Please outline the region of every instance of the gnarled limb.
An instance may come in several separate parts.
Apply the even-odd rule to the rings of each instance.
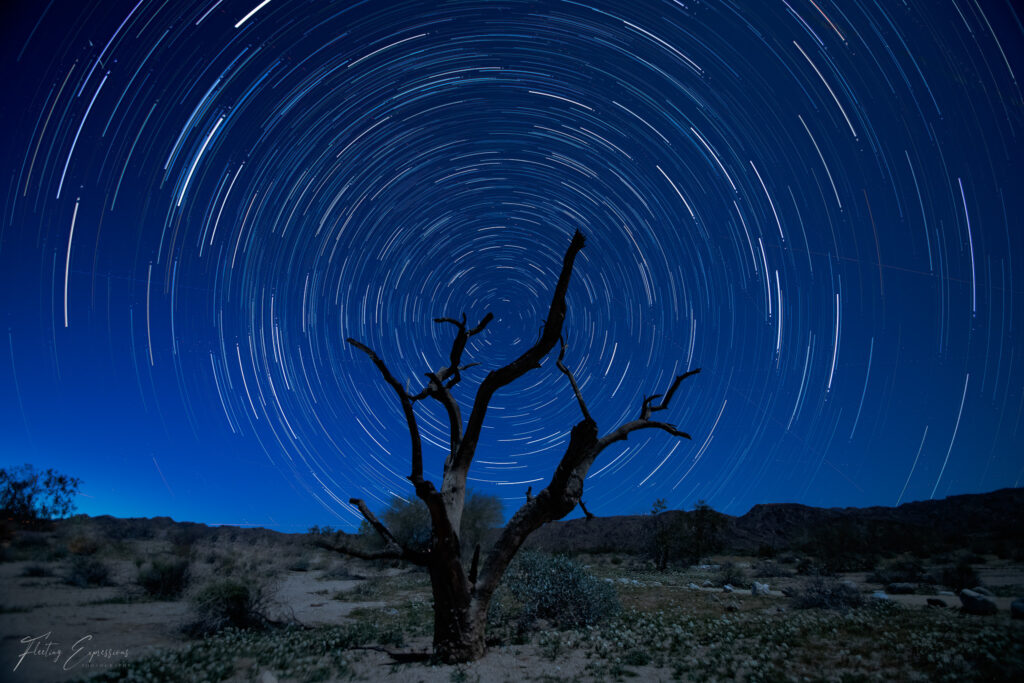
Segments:
[[[590,512],[586,507],[584,501],[581,499],[579,502],[579,506],[584,513],[587,520],[595,518],[595,515]]]
[[[643,418],[626,423],[603,437],[599,437],[596,422],[588,416],[573,427],[567,448],[548,484],[540,493],[529,499],[512,517],[488,554],[477,585],[477,594],[484,600],[489,599],[508,564],[528,535],[545,523],[563,518],[580,502],[587,473],[598,455],[610,444],[628,437],[631,432],[646,428],[658,428],[680,437],[691,438],[687,434],[668,424]],[[699,372],[699,369],[677,376],[661,404],[653,405],[654,397],[644,399],[642,416],[666,408],[682,380]],[[584,507],[585,515],[591,516]]]
[[[427,566],[427,559],[397,550],[364,551],[342,544],[336,544],[324,539],[315,539],[314,545],[323,549],[366,560],[403,560],[421,566]]]
[[[344,544],[334,543],[324,538],[317,538],[314,544],[321,548],[367,560],[390,559],[403,560],[422,566],[427,566],[429,559],[429,552],[425,552],[412,550],[402,545],[387,528],[370,510],[363,500],[352,497],[349,502],[358,508],[361,514],[382,539],[385,543],[385,549],[377,551],[363,551]]]
[[[561,335],[567,308],[565,299],[576,256],[586,243],[583,234],[577,229],[563,258],[563,263],[544,325],[538,340],[520,356],[506,365],[488,373],[478,388],[462,440],[449,467],[445,467],[443,492],[453,499],[452,510],[461,515],[461,504],[456,504],[454,500],[464,495],[466,476],[473,457],[490,401],[496,391],[514,381],[530,370],[540,366],[540,360],[551,351]]]
[[[352,338],[346,338],[346,342],[368,355],[381,373],[386,382],[393,388],[401,403],[406,419],[411,441],[411,452],[412,470],[409,478],[415,486],[423,481],[422,445],[417,423],[415,417],[412,400],[409,394],[392,374],[382,359],[369,347]]]
[[[560,352],[556,363],[559,370],[568,377],[584,418],[590,421],[591,417],[573,374],[563,362],[566,349],[566,346],[563,335],[559,337],[560,345]]]

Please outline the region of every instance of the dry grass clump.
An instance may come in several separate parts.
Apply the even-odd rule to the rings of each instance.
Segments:
[[[816,608],[838,610],[845,610],[862,605],[864,601],[863,597],[855,586],[847,582],[842,582],[825,576],[816,576],[805,580],[794,590],[791,599],[792,606],[798,609],[807,609]]]
[[[148,596],[161,600],[173,600],[180,597],[187,585],[190,575],[190,562],[185,559],[172,559],[168,560],[156,559],[147,565],[139,567],[137,581]]]
[[[271,605],[271,592],[267,584],[255,579],[244,580],[236,578],[213,580],[197,592],[191,600],[193,617],[183,628],[184,632],[193,637],[205,637],[228,628],[244,629],[263,629],[273,623],[266,613]]]
[[[101,586],[111,585],[110,571],[107,565],[94,557],[76,555],[71,558],[65,578],[65,582],[78,587]]]

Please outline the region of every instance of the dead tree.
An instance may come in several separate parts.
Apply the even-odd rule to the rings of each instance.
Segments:
[[[417,393],[410,393],[372,349],[350,337],[345,341],[369,356],[402,405],[411,439],[411,473],[408,478],[429,510],[433,532],[429,549],[420,551],[403,547],[360,499],[350,499],[385,542],[384,550],[368,552],[320,539],[321,546],[366,559],[400,559],[429,569],[434,603],[434,655],[442,661],[453,663],[475,660],[485,653],[485,627],[489,603],[508,565],[528,535],[547,522],[563,518],[579,504],[588,471],[602,450],[637,430],[655,428],[689,440],[690,436],[673,425],[651,419],[653,413],[666,409],[682,380],[701,371],[696,369],[675,377],[667,392],[643,398],[638,417],[601,436],[572,373],[563,363],[566,347],[561,333],[566,313],[566,296],[576,254],[584,247],[584,236],[577,230],[566,252],[548,313],[537,341],[513,362],[489,372],[479,385],[466,425],[451,391],[461,380],[463,352],[470,338],[482,332],[494,316],[488,312],[474,328],[467,325],[465,313],[460,319],[436,318],[434,323],[454,325],[456,332],[446,367],[426,373],[427,385]],[[495,393],[536,367],[557,344],[561,345],[557,366],[570,382],[583,417],[570,431],[568,445],[547,486],[534,496],[528,491],[526,501],[505,526],[496,541],[482,554],[478,544],[468,569],[463,565],[458,534],[461,522],[468,472],[473,460],[488,406]],[[415,403],[429,398],[438,401],[446,410],[450,427],[450,449],[444,464],[440,491],[424,477],[422,445],[414,409]]]

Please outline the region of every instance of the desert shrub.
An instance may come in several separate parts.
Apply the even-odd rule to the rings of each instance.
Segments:
[[[422,551],[428,549],[432,533],[429,512],[424,502],[418,498],[412,498],[407,501],[394,496],[389,506],[380,516],[383,523],[391,532],[397,541],[406,548]],[[360,526],[359,533],[369,545],[379,545],[383,542],[365,519]]]
[[[272,623],[265,613],[271,603],[267,584],[254,580],[243,580],[232,578],[213,581],[202,588],[192,599],[193,618],[184,628],[186,634],[196,637],[208,636],[227,628],[250,629],[264,628]]]
[[[980,577],[967,558],[962,558],[954,565],[948,566],[943,568],[940,575],[940,582],[946,586],[957,592],[966,588],[972,588],[980,584]]]
[[[42,521],[67,516],[74,508],[73,500],[81,483],[80,479],[61,474],[54,469],[38,470],[29,463],[21,466],[8,468],[0,468],[0,517],[29,525]]]
[[[81,587],[110,585],[109,568],[101,561],[93,557],[78,555],[72,557],[65,580],[68,584]]]
[[[27,577],[44,577],[52,575],[50,569],[40,564],[29,564],[23,570],[20,576]]]
[[[467,560],[471,558],[477,544],[482,544],[491,530],[502,525],[504,518],[503,504],[498,497],[469,490],[466,495],[461,522],[460,537],[463,555]]]
[[[392,592],[393,584],[387,577],[374,577],[360,582],[350,589],[336,593],[334,599],[345,601],[369,601],[379,599]]]
[[[97,540],[89,536],[78,535],[68,540],[67,545],[67,549],[71,554],[80,556],[93,555],[99,550],[99,544]]]
[[[186,560],[181,559],[163,560],[158,559],[153,561],[148,565],[139,568],[137,582],[149,596],[159,599],[174,599],[180,596],[188,583],[190,572],[190,563]]]
[[[754,576],[758,578],[767,578],[774,577],[789,576],[790,572],[785,569],[773,560],[762,560],[755,563],[753,567]]]
[[[808,557],[802,557],[797,561],[796,568],[796,573],[801,576],[814,576],[823,575],[834,576],[835,572],[833,565],[826,563],[819,563]]]
[[[744,587],[747,582],[746,575],[740,567],[731,562],[726,562],[721,564],[716,577],[718,583],[724,586],[728,584],[734,587]]]
[[[794,590],[791,599],[793,607],[799,609],[817,608],[843,610],[859,606],[863,603],[863,598],[857,589],[855,585],[823,576],[815,576],[806,580]]]
[[[310,568],[310,561],[308,557],[302,556],[290,562],[286,567],[289,571],[300,572],[307,572]]]
[[[388,507],[380,514],[381,520],[402,546],[415,550],[426,550],[429,546],[432,536],[431,519],[425,503],[418,498],[403,499],[395,496]],[[500,499],[494,496],[468,491],[466,495],[461,522],[460,535],[463,554],[467,560],[471,557],[477,544],[482,543],[490,530],[501,525],[503,518],[503,507]],[[381,541],[370,525],[364,520],[358,532],[369,547],[379,546]],[[325,529],[316,529],[320,533],[325,533]]]
[[[563,556],[553,556],[542,553],[526,551],[519,554],[510,565],[503,578],[500,593],[492,603],[492,621],[515,621],[521,630],[528,628],[538,619],[546,619],[560,628],[568,628],[590,626],[620,611],[618,597],[613,586],[590,575],[581,564]]]
[[[898,583],[918,583],[927,581],[922,562],[916,558],[904,556],[888,561],[879,563],[868,577],[869,581],[885,584]]]

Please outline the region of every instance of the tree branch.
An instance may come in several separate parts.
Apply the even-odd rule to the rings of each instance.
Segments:
[[[564,336],[559,336],[560,346],[560,352],[556,363],[559,370],[563,372],[568,377],[584,418],[588,421],[592,419],[573,374],[563,363],[566,347]]]
[[[385,364],[371,348],[352,338],[346,338],[346,342],[368,355],[381,373],[386,382],[390,385],[398,396],[404,412],[410,434],[412,470],[409,479],[416,486],[423,482],[422,444],[413,408],[412,398],[392,374]]]
[[[580,508],[584,512],[585,516],[588,521],[591,519],[595,518],[595,515],[590,512],[586,507],[584,501],[581,499],[579,503]]]
[[[362,499],[355,498],[351,498],[349,502],[358,508],[360,512],[367,521],[384,541],[388,545],[393,545],[402,548],[401,544],[397,540],[384,524],[378,520]]]
[[[345,545],[332,543],[322,538],[314,539],[314,545],[320,548],[365,560],[401,560],[405,559],[403,555],[400,551],[389,550],[377,551],[363,551]]]
[[[576,255],[585,246],[585,237],[577,229],[564,256],[561,272],[553,294],[547,317],[539,339],[519,357],[501,368],[491,371],[484,379],[479,386],[463,438],[453,463],[453,469],[461,480],[467,472],[473,456],[490,400],[496,391],[517,379],[531,369],[539,366],[539,362],[557,343],[561,334],[567,308],[565,299]]]
[[[319,547],[336,552],[367,560],[392,559],[407,561],[422,566],[427,566],[430,553],[412,550],[400,544],[390,531],[382,522],[378,520],[362,499],[352,498],[349,502],[356,507],[385,543],[385,549],[377,551],[365,551],[343,544],[334,543],[322,537],[315,539],[314,543]]]
[[[644,399],[641,411],[641,420],[645,420],[649,419],[652,412],[663,410],[667,408],[674,394],[683,380],[689,377],[700,373],[701,369],[697,369],[685,372],[684,374],[676,376],[664,399],[660,404],[652,405],[653,400],[661,397],[661,394],[656,394],[650,397]]]
[[[589,520],[592,516],[581,501],[586,475],[598,455],[611,443],[624,439],[633,431],[646,428],[658,428],[677,436],[689,439],[689,435],[672,425],[643,418],[626,423],[599,439],[596,423],[589,417],[573,426],[567,447],[547,486],[534,497],[528,497],[526,502],[511,518],[487,555],[476,590],[481,597],[490,597],[509,562],[528,535],[545,523],[564,517],[579,503]],[[655,406],[653,402],[658,396],[643,399],[642,415],[666,408],[683,378],[700,372],[695,370],[676,377],[663,402]]]

